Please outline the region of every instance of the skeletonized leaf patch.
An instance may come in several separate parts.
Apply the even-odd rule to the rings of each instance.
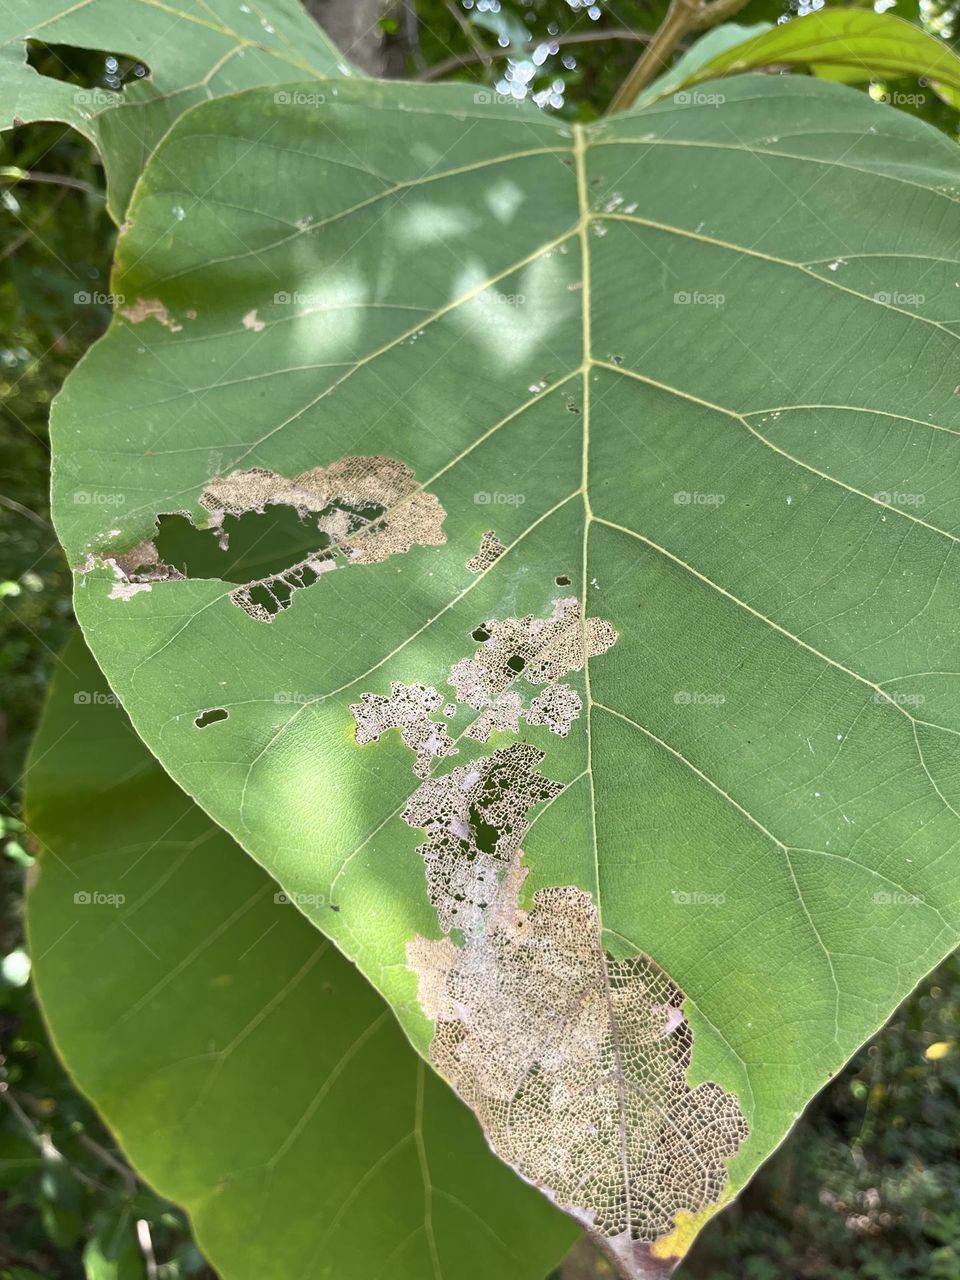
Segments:
[[[684,993],[645,955],[616,960],[603,951],[599,916],[591,896],[575,885],[539,890],[527,912],[519,904],[525,873],[522,845],[533,807],[554,801],[565,788],[540,772],[545,753],[528,742],[517,742],[441,774],[432,771],[457,749],[445,724],[432,719],[444,702],[437,689],[394,684],[390,699],[368,693],[353,709],[361,744],[394,727],[417,756],[413,773],[422,780],[402,812],[404,822],[428,835],[418,851],[424,862],[428,892],[443,938],[433,941],[418,935],[408,945],[408,966],[417,974],[421,1008],[436,1025],[430,1053],[434,1064],[476,1113],[495,1152],[591,1230],[624,1267],[632,1268],[650,1256],[649,1247],[669,1236],[682,1214],[701,1215],[724,1200],[728,1177],[726,1164],[750,1132],[737,1098],[713,1082],[687,1085],[694,1036],[683,1012]],[[509,697],[523,703],[513,686],[525,679],[544,687],[532,703],[544,713],[531,719],[565,735],[573,717],[543,712],[544,701],[580,697],[560,679],[615,644],[618,634],[602,619],[584,617],[575,597],[556,601],[551,617],[486,621],[473,635],[483,642],[474,657],[453,664],[448,678],[460,705],[480,712],[463,733],[486,742],[492,729],[518,731],[518,723],[490,723],[489,711]]]
[[[245,582],[231,593],[231,599],[255,621],[269,622],[290,604],[295,591],[315,583],[325,574],[347,564],[367,565],[380,563],[415,546],[440,546],[447,540],[442,528],[446,513],[436,496],[421,489],[407,465],[384,456],[346,457],[326,467],[316,467],[290,478],[263,468],[235,471],[211,481],[198,499],[209,515],[208,528],[217,533],[221,551],[229,549],[230,535],[224,521],[264,514],[271,507],[286,507],[316,529],[316,548],[280,568]],[[162,562],[155,542],[145,542],[126,555],[109,558],[119,579],[112,598],[127,599],[158,579],[194,576]]]

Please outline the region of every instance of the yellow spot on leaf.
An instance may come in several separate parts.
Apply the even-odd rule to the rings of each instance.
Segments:
[[[708,1220],[724,1206],[722,1202],[707,1207],[695,1214],[685,1210],[679,1210],[674,1219],[675,1226],[673,1231],[653,1242],[650,1247],[652,1255],[658,1259],[681,1258],[685,1256],[699,1232]]]

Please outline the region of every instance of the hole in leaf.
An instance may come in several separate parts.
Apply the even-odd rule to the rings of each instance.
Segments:
[[[228,719],[229,715],[228,711],[222,708],[212,708],[204,711],[194,719],[194,723],[196,727],[202,729],[207,727],[212,724]]]
[[[472,638],[476,641],[482,643],[489,639],[491,633],[486,628],[481,625],[472,632]]]
[[[496,851],[497,843],[501,833],[497,827],[485,821],[480,810],[477,806],[471,806],[469,813],[469,820],[475,848],[483,853],[492,854]],[[489,803],[491,797],[483,798]],[[468,851],[468,859],[472,856]]]
[[[26,43],[28,64],[44,77],[71,84],[83,89],[121,91],[132,82],[149,77],[151,69],[141,61],[127,55],[63,44],[49,44],[30,38]],[[98,103],[95,99],[86,105],[107,106],[107,102]]]
[[[380,456],[343,458],[327,467],[317,467],[291,478],[258,467],[211,479],[198,502],[209,514],[209,525],[200,528],[184,513],[159,515],[156,539],[112,560],[124,577],[124,587],[168,579],[209,578],[238,584],[229,598],[255,620],[269,622],[288,605],[297,589],[314,584],[324,573],[350,564],[373,565],[416,546],[441,546],[447,541],[442,526],[446,513],[436,497],[417,485],[412,471],[402,462]],[[151,568],[146,576],[140,572],[144,565]]]
[[[561,586],[566,586],[570,585],[571,580],[568,576],[560,575],[555,578],[556,585]]]
[[[210,514],[210,526],[218,531],[220,548],[231,546],[231,532],[225,521],[255,518],[269,521],[272,529],[282,520],[292,537],[283,544],[282,567],[251,576],[249,564],[244,566],[245,583],[230,597],[255,620],[269,622],[288,605],[297,589],[314,584],[322,574],[347,564],[377,564],[414,546],[440,546],[447,540],[441,528],[446,513],[436,497],[417,485],[412,471],[402,462],[379,456],[344,458],[326,467],[317,467],[290,478],[258,467],[213,478],[200,497],[200,503]],[[234,554],[255,554],[256,548],[234,548]],[[265,554],[265,542],[260,542],[260,556]]]
[[[282,572],[303,559],[329,546],[331,538],[318,529],[314,520],[303,520],[294,508],[280,505],[269,505],[261,512],[248,512],[240,516],[225,515],[222,529],[226,549],[221,549],[216,531],[198,528],[184,515],[160,515],[156,543],[161,560],[175,567],[191,578],[215,578],[239,584],[247,584]]]

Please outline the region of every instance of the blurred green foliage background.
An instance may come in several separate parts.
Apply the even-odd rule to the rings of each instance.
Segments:
[[[27,747],[59,649],[72,625],[68,573],[48,518],[48,407],[66,374],[109,321],[108,306],[77,299],[107,292],[114,228],[105,214],[101,168],[87,143],[62,126],[29,126],[4,135],[0,157],[0,699],[0,1280],[172,1280],[214,1276],[193,1244],[183,1214],[142,1186],[87,1103],[72,1088],[39,1017],[23,947],[22,892],[33,859],[20,816],[20,782]],[[884,1029],[813,1103],[790,1137],[738,1201],[704,1231],[677,1280],[960,1280],[960,957],[954,956],[920,986]],[[588,119],[602,112],[642,48],[631,33],[654,31],[665,10],[665,0],[409,0],[388,5],[379,25],[384,73],[432,79],[465,77],[536,101],[570,118]],[[100,53],[34,53],[39,69],[79,83],[114,88],[133,70]],[[863,87],[875,96],[896,93],[899,105],[957,138],[960,117],[919,80]],[[876,1],[955,44],[958,7],[935,0]],[[737,22],[778,21],[821,7],[822,0],[750,0]],[[574,1257],[562,1270],[563,1280],[611,1275],[606,1263],[590,1252]]]

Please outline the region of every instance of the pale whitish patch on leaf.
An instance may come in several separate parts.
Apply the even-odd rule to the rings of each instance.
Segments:
[[[155,319],[172,333],[180,332],[183,326],[170,315],[166,306],[158,299],[148,299],[138,298],[134,303],[120,308],[120,315],[133,324],[138,324],[148,319]]]
[[[482,642],[472,657],[454,663],[448,680],[459,701],[481,712],[465,733],[471,738],[485,743],[493,730],[518,732],[520,718],[532,725],[542,725],[565,737],[572,722],[580,716],[583,702],[573,687],[558,682],[564,675],[583,669],[585,658],[601,655],[616,642],[616,632],[605,621],[595,618],[581,618],[578,601],[573,597],[555,600],[553,612],[548,618],[523,617],[486,621],[472,633]],[[544,687],[525,709],[521,695],[511,688],[521,677],[525,684]]]
[[[256,309],[252,309],[245,314],[242,319],[243,328],[256,333],[262,332],[265,328],[265,322],[258,318]]]
[[[442,1007],[446,1007],[447,1002],[446,989],[447,978],[457,959],[457,948],[451,939],[447,938],[436,941],[417,936],[407,946],[407,964],[418,976],[418,1002],[427,1017],[432,1021],[436,1020]]]
[[[437,497],[420,489],[409,466],[382,456],[367,457],[351,456],[325,467],[313,468],[290,479],[260,467],[234,473],[210,482],[199,501],[210,512],[212,528],[221,528],[225,514],[240,516],[252,511],[263,512],[268,503],[293,506],[303,518],[312,513],[319,515],[322,527],[336,541],[336,548],[357,563],[378,563],[415,545],[442,545],[447,540],[441,528],[446,514]]]
[[[454,927],[473,934],[482,928],[487,912],[496,899],[502,877],[519,854],[521,841],[527,829],[526,811],[535,804],[555,798],[563,790],[562,785],[543,776],[537,767],[544,754],[530,743],[516,743],[493,752],[493,756],[463,765],[445,775],[428,779],[415,791],[401,814],[408,826],[426,831],[429,839],[417,849],[424,861],[429,897],[437,913],[441,930],[448,934]]]
[[[302,521],[313,517],[318,531],[318,550],[280,571],[242,585],[231,592],[231,599],[254,620],[268,622],[289,606],[294,593],[344,564],[376,564],[416,546],[440,546],[447,540],[442,528],[446,513],[437,498],[421,489],[407,465],[382,456],[345,458],[326,467],[317,467],[289,479],[270,470],[256,468],[216,478],[208,484],[199,501],[209,514],[209,528],[218,533],[221,550],[229,547],[224,518],[264,512],[269,504],[294,507]],[[184,575],[160,562],[155,544],[147,541],[125,557],[118,557],[126,580],[137,584]],[[140,571],[143,565],[150,567],[147,575]]]
[[[559,736],[566,736],[572,723],[579,717],[582,709],[582,701],[575,689],[564,683],[550,684],[533,698],[525,714],[525,719],[529,725],[544,725]]]
[[[477,553],[466,562],[466,568],[472,573],[481,573],[490,568],[507,549],[492,530],[488,530],[482,536],[480,548]]]
[[[429,952],[420,939],[407,961],[429,965],[431,998],[437,1024],[430,1055],[439,1070],[477,1114],[494,1150],[525,1178],[550,1192],[556,1202],[609,1241],[652,1243],[673,1232],[680,1213],[699,1214],[722,1199],[727,1181],[726,1164],[749,1134],[736,1097],[709,1081],[690,1089],[686,1082],[692,1051],[692,1033],[682,1011],[684,994],[661,969],[643,955],[616,961],[603,952],[599,917],[589,894],[568,886],[537,891],[529,912],[516,910],[512,919],[467,934],[441,986],[438,972],[450,949]]]
[[[183,575],[178,570],[161,562],[155,545],[148,541],[139,544],[128,552],[105,558],[105,563],[113,573],[115,580],[108,597],[113,600],[128,601],[140,593],[149,592],[155,582],[182,579]],[[77,572],[84,573],[91,571],[97,565],[97,558],[91,553]]]
[[[532,726],[541,725],[561,736],[566,736],[572,722],[578,718],[582,710],[582,701],[578,693],[568,684],[550,684],[532,699],[528,707],[524,707],[522,695],[514,690],[506,690],[490,698],[465,732],[465,736],[484,743],[488,742],[492,731],[519,733],[521,720]]]
[[[485,707],[465,731],[465,736],[484,743],[488,741],[491,733],[496,731],[518,733],[520,728],[520,719],[523,712],[523,702],[520,694],[512,690],[508,690],[501,693]]]
[[[389,698],[365,692],[359,703],[350,705],[356,724],[356,741],[360,744],[377,741],[383,733],[393,728],[399,729],[403,743],[417,754],[414,771],[418,777],[427,777],[433,760],[456,754],[457,749],[450,737],[447,725],[432,720],[432,714],[443,706],[444,698],[435,688],[418,683],[407,686],[393,681]]]
[[[485,707],[520,674],[532,685],[546,685],[584,667],[585,657],[595,657],[605,652],[616,642],[617,634],[607,621],[595,618],[581,619],[579,603],[573,596],[555,601],[553,614],[544,620],[530,616],[487,621],[477,630],[485,637],[474,655],[455,664],[451,671],[450,683],[456,690],[458,699],[478,709]]]
[[[254,619],[268,622],[289,604],[295,591],[316,581],[324,573],[336,568],[338,556],[348,563],[376,564],[416,546],[439,546],[447,540],[442,528],[446,513],[437,498],[419,487],[409,466],[384,456],[353,457],[301,473],[291,479],[265,469],[238,471],[212,481],[199,500],[210,513],[210,526],[221,531],[221,545],[227,545],[223,525],[224,516],[264,511],[268,504],[284,504],[295,508],[302,519],[314,514],[326,545],[285,570],[242,586],[232,594],[232,599]]]
[[[368,692],[350,708],[356,721],[356,739],[361,745],[378,740],[384,731],[399,727],[404,743],[417,752],[416,776],[427,778],[433,759],[458,753],[444,726],[430,719],[441,707],[444,718],[454,717],[458,703],[480,712],[463,731],[463,736],[486,744],[494,731],[519,733],[522,720],[565,737],[583,709],[578,692],[555,677],[582,666],[585,636],[588,654],[603,652],[616,640],[616,632],[600,619],[580,619],[577,603],[573,598],[557,601],[552,616],[546,619],[527,618],[488,622],[473,630],[474,637],[484,637],[483,645],[473,659],[464,659],[450,668],[448,683],[455,690],[457,702],[448,704],[433,686],[392,684],[389,698]],[[498,686],[521,681],[521,672],[525,682],[544,686],[526,705],[518,689]],[[481,657],[488,658],[489,666],[484,666]]]
[[[140,593],[147,593],[153,588],[149,582],[131,582],[119,579],[113,586],[109,594],[109,599],[128,600]]]
[[[161,561],[155,544],[149,540],[138,544],[129,551],[110,557],[108,562],[113,566],[116,573],[130,580],[140,582],[182,577],[179,571]]]
[[[540,889],[524,911],[519,901],[526,874],[522,846],[533,807],[556,800],[564,786],[541,773],[544,752],[528,742],[515,743],[436,777],[419,744],[443,702],[438,691],[415,685],[423,718],[411,742],[400,724],[403,739],[417,752],[415,774],[423,779],[402,811],[402,820],[428,837],[417,849],[424,862],[428,894],[444,938],[414,937],[407,946],[407,965],[417,976],[420,1008],[435,1025],[430,1058],[475,1112],[495,1152],[591,1231],[627,1274],[670,1273],[670,1239],[683,1223],[707,1214],[723,1200],[729,1179],[726,1164],[750,1133],[736,1097],[713,1082],[687,1085],[694,1037],[683,1012],[684,994],[673,980],[645,955],[616,960],[603,951],[600,916],[590,894],[575,886]],[[551,617],[488,621],[473,634],[483,640],[475,657],[455,664],[449,676],[460,701],[482,709],[474,725],[510,715],[566,733],[581,708],[580,696],[559,679],[616,643],[617,635],[604,620],[582,618],[577,600],[558,600]],[[509,685],[521,678],[545,685],[525,713]],[[357,707],[358,741],[365,732],[369,693]],[[393,700],[410,696],[403,686],[393,685]]]

